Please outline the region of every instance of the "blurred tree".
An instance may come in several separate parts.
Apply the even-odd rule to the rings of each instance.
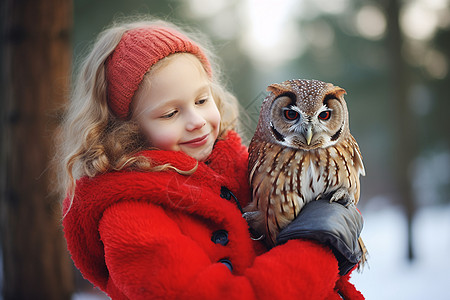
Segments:
[[[72,27],[72,0],[48,0],[44,1],[28,0],[3,0],[1,4],[1,54],[0,58],[1,74],[1,161],[2,171],[0,175],[1,189],[0,200],[1,210],[1,239],[4,272],[3,299],[70,299],[73,286],[73,276],[60,225],[60,207],[58,199],[50,193],[50,189],[54,179],[48,170],[50,160],[52,156],[53,134],[58,122],[55,114],[66,98],[71,58],[70,34]]]
[[[388,30],[387,34],[389,51],[389,78],[390,82],[392,110],[390,116],[396,118],[396,126],[394,126],[394,151],[393,156],[396,158],[394,168],[394,174],[396,175],[397,195],[403,206],[406,214],[407,224],[407,238],[408,260],[414,260],[412,223],[416,209],[413,192],[411,170],[412,164],[417,154],[417,141],[416,137],[417,131],[413,112],[408,97],[408,91],[411,85],[410,72],[402,54],[402,50],[404,46],[399,20],[401,3],[397,0],[385,0],[384,3],[387,14],[387,18]]]

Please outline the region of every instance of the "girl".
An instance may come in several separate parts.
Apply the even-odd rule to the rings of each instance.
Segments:
[[[160,21],[144,21],[115,25],[101,34],[84,62],[63,124],[61,153],[65,179],[62,185],[66,196],[63,205],[63,224],[68,247],[73,260],[84,276],[114,299],[341,299],[340,295],[359,300],[361,295],[349,282],[349,275],[340,276],[337,261],[330,248],[313,241],[295,238],[268,251],[260,242],[252,240],[245,220],[241,217],[243,208],[250,201],[247,174],[248,152],[235,131],[237,114],[235,98],[221,86],[206,49],[171,24]],[[350,239],[356,241],[355,233]]]

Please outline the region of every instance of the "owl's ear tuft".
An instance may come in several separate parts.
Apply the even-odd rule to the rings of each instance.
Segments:
[[[342,97],[342,96],[347,94],[346,90],[340,87],[336,86],[335,86],[333,91],[331,92],[337,97],[335,98],[339,98]]]
[[[291,92],[291,91],[290,87],[283,84],[282,84],[274,83],[276,84],[272,84],[267,87],[267,91],[271,92],[276,96],[278,96],[282,94],[287,92]]]
[[[326,105],[330,99],[336,99],[343,100],[343,97],[346,93],[347,92],[343,89],[342,88],[333,86],[331,90],[330,89],[324,97],[323,102]]]

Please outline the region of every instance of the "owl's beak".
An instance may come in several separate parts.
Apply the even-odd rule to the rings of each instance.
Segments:
[[[312,126],[310,125],[308,125],[307,128],[305,135],[306,141],[308,146],[309,145],[310,145],[312,138],[313,134],[312,133]]]

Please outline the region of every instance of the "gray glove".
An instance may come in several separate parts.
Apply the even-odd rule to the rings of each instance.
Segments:
[[[338,261],[339,271],[339,275],[345,275],[360,261],[362,254],[358,241],[359,236],[363,226],[363,220],[361,215],[354,204],[351,204],[346,206],[337,202],[329,202],[329,200],[322,199],[311,202],[304,206],[297,218],[292,221],[289,225],[280,232],[277,238],[277,244],[282,244],[291,239],[312,239],[330,247]]]

